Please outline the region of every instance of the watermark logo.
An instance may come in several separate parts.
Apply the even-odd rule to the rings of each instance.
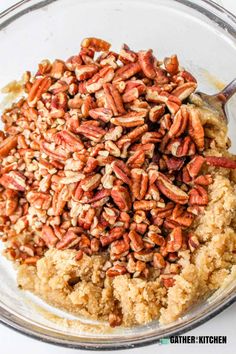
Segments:
[[[227,336],[173,336],[169,337],[161,338],[159,343],[161,344],[159,345],[174,344],[227,344]]]

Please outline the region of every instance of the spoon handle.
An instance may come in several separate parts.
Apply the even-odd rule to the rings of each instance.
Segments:
[[[226,86],[220,93],[220,95],[223,95],[225,99],[225,103],[226,102],[236,93],[236,79],[234,79],[231,83]]]

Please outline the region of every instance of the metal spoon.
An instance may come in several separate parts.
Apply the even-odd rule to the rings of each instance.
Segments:
[[[228,124],[228,120],[227,115],[225,111],[225,106],[228,101],[236,92],[236,79],[234,79],[230,84],[226,86],[223,90],[218,93],[213,95],[209,95],[202,92],[196,92],[196,94],[200,96],[204,104],[210,108],[218,112],[222,118]]]

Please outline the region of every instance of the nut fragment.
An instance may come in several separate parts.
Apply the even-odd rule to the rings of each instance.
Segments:
[[[161,192],[167,197],[177,203],[181,204],[185,204],[187,203],[189,198],[187,194],[168,180],[165,176],[159,173],[157,179],[157,185]]]

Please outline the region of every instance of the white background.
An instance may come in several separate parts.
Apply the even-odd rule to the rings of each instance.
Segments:
[[[230,354],[235,353],[236,339],[236,304],[235,304],[216,317],[205,324],[190,332],[187,334],[196,336],[207,335],[223,335],[227,336],[228,344],[214,345],[194,345],[188,344],[182,345],[178,344],[174,345],[155,345],[147,347],[123,351],[124,354],[135,354],[139,353],[152,354],[156,353],[173,354],[183,354],[191,352],[191,354],[207,353],[208,354]],[[10,329],[0,324],[0,354],[58,354],[75,354],[75,350],[58,347],[54,346],[34,340],[17,333]],[[236,14],[236,0],[218,0],[218,2],[232,12]],[[17,0],[0,0],[0,12],[15,3]],[[89,353],[85,351],[80,351],[80,353]],[[117,353],[119,351],[114,351],[110,353]]]

